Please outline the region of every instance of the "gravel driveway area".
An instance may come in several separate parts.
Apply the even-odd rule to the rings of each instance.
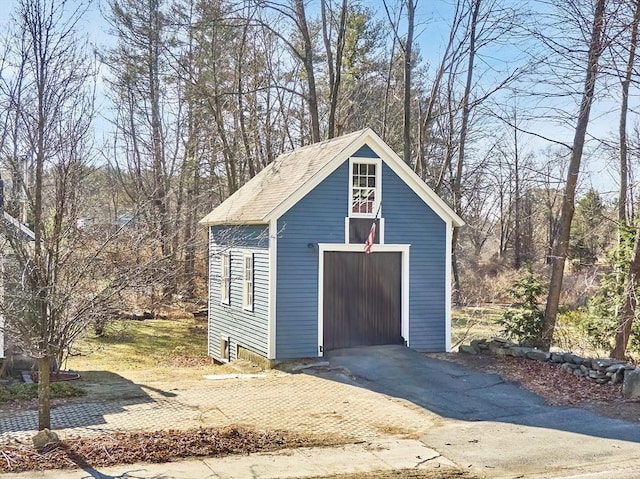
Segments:
[[[133,382],[138,392],[125,399],[96,400],[94,395],[57,404],[52,411],[52,426],[61,437],[136,430],[185,429],[203,426],[226,426],[230,424],[250,425],[260,429],[284,429],[301,433],[335,435],[362,441],[381,436],[417,438],[438,420],[436,416],[408,401],[380,394],[364,388],[317,376],[309,371],[294,374],[272,371],[259,375],[240,375],[223,379],[190,379],[167,382]],[[37,429],[37,414],[35,410],[0,409],[0,442],[28,441]]]

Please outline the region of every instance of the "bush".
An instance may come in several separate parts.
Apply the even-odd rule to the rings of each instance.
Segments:
[[[0,403],[5,402],[14,401],[29,400],[37,398],[38,394],[38,384],[16,383],[6,386],[0,386]],[[55,382],[50,384],[51,394],[52,398],[76,397],[84,395],[85,391],[79,387],[67,382]]]
[[[539,276],[533,273],[532,269],[528,267],[523,275],[516,280],[509,292],[516,301],[502,316],[497,322],[502,326],[502,333],[522,345],[536,347],[541,344],[542,332],[544,321],[544,313],[538,303],[538,298],[544,293],[544,287]]]

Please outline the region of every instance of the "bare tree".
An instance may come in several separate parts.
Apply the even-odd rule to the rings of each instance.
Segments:
[[[15,33],[7,48],[12,74],[1,83],[0,94],[8,105],[3,124],[8,127],[8,135],[0,153],[6,161],[4,165],[18,182],[14,189],[24,194],[27,201],[27,220],[34,233],[33,238],[25,238],[24,227],[16,222],[2,222],[5,251],[9,251],[13,260],[3,271],[6,291],[0,308],[7,318],[6,332],[11,342],[38,360],[38,428],[50,428],[49,375],[53,362],[86,327],[117,289],[108,274],[100,287],[92,283],[99,268],[98,254],[104,247],[89,248],[76,228],[84,191],[88,187],[90,152],[90,127],[93,116],[93,65],[86,45],[78,41],[75,29],[87,6],[80,3],[73,11],[66,10],[67,4],[61,2],[20,0],[14,18]],[[30,175],[22,175],[22,162],[25,158]]]

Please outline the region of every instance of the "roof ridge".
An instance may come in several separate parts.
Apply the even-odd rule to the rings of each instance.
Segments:
[[[275,162],[281,158],[286,157],[293,153],[298,154],[301,150],[305,150],[319,147],[335,142],[340,141],[344,141],[354,136],[359,136],[371,128],[365,128],[353,132],[327,139],[322,140],[318,142],[305,145],[282,153],[273,161]]]

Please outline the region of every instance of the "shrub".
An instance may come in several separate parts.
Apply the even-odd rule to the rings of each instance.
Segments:
[[[12,401],[28,400],[37,398],[38,394],[38,384],[17,383],[6,386],[0,386],[0,403]],[[84,395],[85,391],[79,387],[68,382],[52,382],[50,386],[52,398],[56,398],[75,397]]]
[[[502,316],[497,322],[502,326],[502,333],[522,345],[533,347],[539,346],[541,342],[544,314],[538,303],[538,298],[544,293],[544,287],[540,277],[534,273],[528,266],[525,273],[516,280],[509,292],[516,301]]]

